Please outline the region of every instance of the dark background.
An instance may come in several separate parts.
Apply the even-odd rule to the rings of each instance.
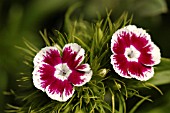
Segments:
[[[32,71],[26,67],[23,63],[22,51],[18,50],[15,46],[19,46],[24,47],[23,39],[27,39],[39,48],[44,46],[44,42],[39,34],[39,31],[45,28],[50,31],[56,29],[61,31],[64,31],[63,27],[65,14],[69,7],[77,3],[81,6],[75,10],[71,18],[78,19],[81,15],[86,21],[94,22],[97,18],[99,14],[102,18],[106,17],[106,9],[112,10],[111,18],[114,22],[124,11],[128,11],[129,15],[133,14],[133,24],[135,24],[139,27],[142,27],[148,30],[152,37],[152,40],[160,47],[161,51],[162,57],[166,57],[170,58],[170,14],[169,10],[170,6],[170,0],[26,0],[0,0],[0,112],[3,112],[5,103],[16,103],[13,97],[6,96],[2,93],[11,89],[16,90],[18,89],[16,80],[20,75],[19,73],[24,70]],[[163,92],[165,94],[162,96],[156,92],[151,90],[150,93],[153,94],[154,103],[146,103],[142,105],[139,109],[140,112],[157,113],[167,113],[170,106],[170,89],[169,91],[170,84],[164,84],[157,87],[159,87]]]

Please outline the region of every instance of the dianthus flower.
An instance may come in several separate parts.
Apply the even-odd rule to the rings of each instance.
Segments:
[[[150,36],[146,31],[141,28],[138,28],[134,25],[129,25],[116,31],[113,35],[111,41],[111,50],[113,54],[112,56],[111,54],[111,64],[112,64],[115,71],[117,73],[121,76],[127,78],[134,78],[138,80],[145,81],[151,78],[154,74],[154,70],[153,66],[160,63],[161,56],[160,53],[160,49],[151,41],[151,37]]]
[[[69,43],[71,44],[66,44],[63,49],[62,54],[60,54],[60,51],[54,46],[47,47],[43,48],[38,52],[34,58],[33,62],[34,66],[33,75],[33,83],[35,87],[41,90],[47,94],[51,99],[56,100],[63,102],[69,100],[67,99],[71,98],[74,93],[75,89],[74,86],[81,86],[90,81],[90,80],[92,76],[92,71],[89,65],[90,64],[81,64],[84,59],[85,50],[75,43]]]

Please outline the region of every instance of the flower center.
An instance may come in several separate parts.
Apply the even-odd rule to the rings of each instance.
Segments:
[[[131,45],[130,47],[125,49],[125,53],[124,54],[128,61],[133,61],[138,62],[138,59],[140,55],[140,53],[135,47]]]
[[[72,72],[66,63],[62,63],[55,66],[55,68],[56,70],[54,76],[58,79],[64,80],[67,79],[71,72]]]

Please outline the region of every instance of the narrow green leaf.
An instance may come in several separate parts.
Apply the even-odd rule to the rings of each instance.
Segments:
[[[159,88],[152,84],[148,82],[144,83],[148,86],[150,86],[154,88],[158,91],[159,91],[162,96],[163,94],[163,93]]]
[[[110,88],[109,89],[112,96],[112,113],[115,113],[115,98],[114,94]]]
[[[110,111],[111,113],[112,111],[111,106],[107,103],[103,101],[102,104],[101,102],[102,107]],[[104,109],[102,110],[106,111]]]
[[[74,109],[78,110],[76,109],[81,109],[81,107],[77,106],[81,103],[79,102],[78,102],[72,107],[72,111],[74,111]],[[76,108],[75,109],[75,107],[76,107]]]
[[[89,113],[94,113],[94,110],[96,106],[96,102],[91,109]]]
[[[31,97],[40,91],[37,91],[39,90],[35,91],[29,95],[28,95],[21,100],[24,101]]]
[[[67,104],[62,108],[65,109],[70,105],[73,100],[75,96],[74,94],[71,99],[70,99],[68,103],[67,101]]]
[[[37,53],[39,50],[37,47],[30,42],[28,40],[24,39],[24,42],[27,47],[34,52]]]
[[[51,45],[49,40],[48,39],[47,33],[46,29],[44,29],[44,33],[43,34],[40,30],[40,34],[44,40],[47,46],[50,46]]]
[[[57,30],[55,30],[54,33],[57,38],[57,39],[60,41],[56,43],[61,44],[61,46],[63,46],[67,43],[69,42],[65,39],[68,39],[66,37],[68,36],[65,36],[62,34]],[[57,34],[56,35],[56,33],[57,33]]]
[[[89,52],[90,50],[89,46],[85,43],[83,42],[85,41],[81,40],[81,38],[74,36],[73,36],[79,43],[81,45],[87,49]]]
[[[124,113],[123,110],[124,112],[123,107],[122,101],[119,95],[117,93],[117,97],[119,102],[119,113]]]
[[[91,66],[94,61],[93,62],[94,55],[93,57],[94,53],[93,51],[94,51],[95,44],[93,40],[90,51],[90,60]]]
[[[110,32],[110,34],[113,30],[113,24],[110,18],[110,16],[112,12],[112,10],[108,11],[110,12],[107,11],[107,20]]]
[[[145,97],[136,93],[134,94],[136,97],[143,98],[141,99],[145,98]],[[148,98],[149,99],[145,99],[148,101],[153,102],[152,100]]]
[[[131,109],[129,113],[134,113],[139,106],[146,100],[149,99],[149,96],[146,97],[142,99]]]
[[[122,101],[123,109],[124,112],[122,113],[126,113],[126,103],[124,98],[122,94],[121,93],[120,97]]]
[[[10,104],[7,104],[7,106],[13,108],[17,110],[18,110],[22,107],[18,107]]]
[[[35,52],[34,54],[31,50],[23,48],[24,47],[14,46],[19,49],[32,56],[35,56]]]

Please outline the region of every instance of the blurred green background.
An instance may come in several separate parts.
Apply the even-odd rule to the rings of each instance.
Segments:
[[[106,9],[112,10],[111,19],[114,21],[125,11],[129,12],[130,15],[133,14],[133,23],[141,27],[146,28],[151,35],[153,40],[161,49],[162,56],[170,58],[170,21],[170,12],[167,10],[170,9],[170,0],[0,0],[0,113],[3,113],[4,108],[6,103],[10,102],[16,104],[15,99],[11,97],[3,95],[3,91],[8,91],[11,89],[16,90],[18,89],[16,80],[20,75],[19,73],[25,70],[30,71],[32,70],[27,69],[23,62],[23,52],[14,47],[17,46],[25,47],[22,39],[27,39],[38,47],[43,47],[44,43],[39,34],[39,31],[45,28],[49,31],[55,29],[63,31],[64,22],[65,14],[69,7],[76,3],[80,3],[80,7],[75,10],[71,18],[78,19],[81,15],[86,20],[93,22],[99,17],[99,13],[102,18],[106,17]],[[138,112],[143,113],[166,113],[170,110],[167,109],[170,108],[170,93],[169,86],[170,88],[170,83],[160,85],[159,88],[163,91],[164,95],[162,97],[158,92],[154,91],[146,92],[153,97],[154,103],[145,102],[139,109]]]

